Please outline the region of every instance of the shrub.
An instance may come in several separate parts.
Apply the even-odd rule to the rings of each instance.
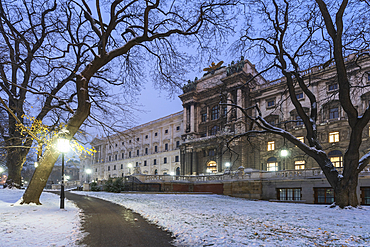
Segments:
[[[125,184],[124,186],[123,179],[121,178],[117,178],[115,179],[109,178],[104,185],[104,191],[110,192],[114,192],[118,193],[124,190]]]
[[[101,191],[101,186],[99,186],[96,182],[92,182],[90,185],[91,191]]]

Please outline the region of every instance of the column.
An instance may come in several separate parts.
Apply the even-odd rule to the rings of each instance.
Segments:
[[[239,107],[243,107],[243,102],[242,91],[243,90],[239,89],[237,91],[237,104]],[[237,110],[237,118],[238,120],[242,118],[243,115],[241,110]]]
[[[183,111],[183,119],[184,129],[186,132],[187,117],[187,108],[188,107],[184,106]]]
[[[227,105],[227,122],[230,122],[231,120],[231,111],[232,107],[229,105]],[[227,104],[231,104],[233,103],[232,101],[232,97],[230,92],[228,92],[227,95]]]
[[[195,117],[194,112],[195,114],[194,108],[194,104],[191,104],[190,111],[190,132],[193,133],[195,129],[194,127],[195,123]]]

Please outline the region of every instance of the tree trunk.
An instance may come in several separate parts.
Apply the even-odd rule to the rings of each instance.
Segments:
[[[28,151],[29,150],[25,151],[20,148],[10,148],[7,155],[7,162],[6,164],[8,168],[8,177],[6,182],[7,186],[13,186],[19,188],[21,187],[21,173],[23,166],[24,162],[25,162]]]
[[[357,190],[358,180],[358,176],[357,174],[350,177],[346,183],[342,179],[334,189],[335,195],[335,202],[338,207],[343,208],[350,205],[351,206],[356,207],[360,204],[359,203],[356,190]]]
[[[43,190],[52,171],[55,162],[60,154],[55,148],[54,145],[50,145],[48,150],[44,153],[43,157],[39,160],[39,167],[37,167],[29,184],[23,196],[22,203],[28,204],[31,203],[41,204],[39,200],[41,194]],[[74,115],[68,120],[66,127],[69,133],[66,137],[70,140],[73,137],[90,113],[90,109],[91,105],[89,101],[88,90],[88,80],[80,75],[77,75],[76,85],[77,89],[78,101],[78,107]],[[58,136],[56,136],[52,143],[55,143]],[[87,77],[91,79],[91,76]]]

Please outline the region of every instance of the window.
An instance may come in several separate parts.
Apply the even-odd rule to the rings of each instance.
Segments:
[[[269,99],[271,100],[267,100],[267,108],[274,107],[275,105],[275,99]]]
[[[214,161],[210,161],[207,165],[207,172],[212,173],[216,173],[217,171],[217,163]]]
[[[219,118],[219,110],[218,106],[214,106],[211,110],[211,120],[215,120]]]
[[[120,169],[123,169],[123,164],[121,164]]]
[[[274,157],[270,157],[267,161],[267,171],[278,171],[278,163],[276,158]]]
[[[297,92],[296,97],[298,100],[300,99],[303,99],[303,92],[299,93],[298,94]]]
[[[157,160],[155,159],[154,158],[153,164],[156,165],[157,164]]]
[[[202,113],[201,116],[201,120],[202,122],[206,122],[207,120],[207,113]]]
[[[338,89],[338,84],[336,83],[334,84],[332,84],[328,86],[328,91],[333,91]]]
[[[301,189],[299,188],[285,188],[281,189],[277,189],[278,192],[277,195],[278,200],[285,201],[297,201],[301,200]]]
[[[110,171],[110,166],[108,166],[108,171]]]
[[[159,133],[155,132],[155,136],[159,135],[157,134]]]
[[[164,164],[167,164],[167,157],[164,157]]]
[[[328,204],[329,204],[333,203],[335,198],[334,191],[332,188],[314,188],[315,196],[315,203]]]
[[[211,135],[216,135],[219,130],[219,126],[216,125],[212,127],[210,131],[210,135],[213,136]]]
[[[339,142],[339,132],[330,132],[329,135],[329,143]]]
[[[168,134],[168,129],[166,129],[165,132],[165,134]]]
[[[122,157],[123,160],[124,158],[124,154],[123,152],[121,157]]]
[[[118,158],[116,153],[115,156],[115,160],[119,159]]]
[[[305,161],[303,160],[298,160],[300,161],[295,161],[295,170],[298,170],[305,169]]]
[[[131,140],[129,140],[129,143],[131,143]]]
[[[139,151],[138,149],[136,153],[137,155],[138,157],[139,155]]]
[[[124,142],[122,142],[122,145],[124,145]]]
[[[179,162],[179,156],[175,156],[175,162]]]
[[[148,135],[145,135],[145,139],[148,139]]]
[[[209,156],[214,156],[215,154],[215,150],[214,149],[210,149],[208,153]]]
[[[168,151],[168,143],[166,143],[165,146],[165,150]]]
[[[300,136],[296,138],[303,143],[304,143],[304,137],[303,136]]]
[[[148,148],[145,148],[145,154],[148,154]]]
[[[227,106],[223,106],[223,116],[226,117],[227,117]]]
[[[129,151],[129,158],[131,158],[131,151]]]
[[[109,149],[111,149],[111,146],[109,146]]]
[[[114,165],[113,168],[113,170],[116,170],[116,165]]]
[[[97,168],[96,167],[95,172],[97,172]]]
[[[144,163],[144,166],[147,166],[147,161],[145,159]]]
[[[116,148],[118,144],[116,142],[115,146]]]
[[[176,129],[178,132],[180,130],[180,126],[177,126]]]
[[[343,166],[342,161],[343,161],[342,152],[338,150],[334,150],[330,152],[329,151],[328,156],[334,167],[335,167],[339,168]]]
[[[267,143],[267,151],[271,151],[275,150],[275,142],[273,141],[271,141]]]
[[[338,119],[339,117],[339,111],[338,107],[332,107],[334,108],[330,108],[329,111],[329,119]]]
[[[155,150],[153,151],[158,152],[158,147],[156,145],[154,148]]]
[[[180,141],[176,141],[176,147],[177,149],[180,145]]]
[[[136,141],[139,141],[141,139],[137,138]]]
[[[158,174],[158,170],[156,169],[155,168],[154,174],[157,175]]]
[[[298,115],[296,117],[296,125],[299,126],[303,125],[304,124],[301,117]]]
[[[370,187],[363,187],[359,188],[361,189],[361,196],[362,200],[361,204],[366,205],[370,205]]]
[[[110,157],[109,155],[108,160],[111,161],[111,156]]]
[[[136,167],[140,166],[139,165],[137,161],[136,163]]]

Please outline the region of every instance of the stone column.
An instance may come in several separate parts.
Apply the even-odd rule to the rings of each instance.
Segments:
[[[191,104],[190,111],[190,132],[193,133],[195,129],[194,127],[195,123],[195,117],[194,104]]]
[[[239,107],[243,107],[243,102],[242,91],[243,90],[239,89],[237,91],[237,104]],[[237,110],[237,119],[239,120],[241,119],[243,115],[241,110]]]
[[[188,107],[184,106],[183,111],[183,119],[184,129],[186,132],[187,118],[187,108]]]
[[[232,107],[229,105],[227,105],[227,122],[230,122],[231,120],[231,111]],[[227,95],[227,102],[225,103],[229,104],[233,103],[232,101],[232,97],[230,92],[228,92]]]

